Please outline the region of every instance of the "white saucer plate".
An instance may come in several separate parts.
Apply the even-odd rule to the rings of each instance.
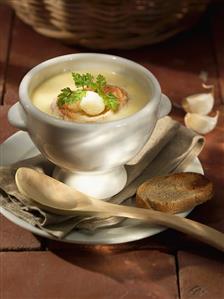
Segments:
[[[159,233],[167,229],[163,227],[149,225],[133,220],[126,220],[116,226],[109,228],[105,228],[99,229],[92,233],[91,232],[77,231],[75,230],[70,233],[62,240],[55,238],[51,235],[29,224],[3,208],[0,208],[0,213],[12,222],[21,227],[37,235],[48,238],[70,243],[85,244],[116,244],[139,240]],[[27,158],[31,158],[39,153],[38,149],[34,145],[26,132],[19,131],[7,139],[0,147],[1,166],[11,164]],[[185,171],[189,171],[203,174],[203,168],[198,158],[195,158]],[[191,211],[187,211],[178,215],[185,218]]]

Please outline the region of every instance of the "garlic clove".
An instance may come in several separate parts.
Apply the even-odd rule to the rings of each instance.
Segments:
[[[195,113],[187,113],[185,116],[184,120],[186,127],[191,129],[200,134],[204,134],[208,133],[214,129],[217,124],[219,113],[219,111],[217,111],[215,116],[211,117],[211,116],[197,114]]]
[[[203,93],[192,95],[188,97],[185,98],[182,103],[182,106],[185,111],[189,113],[196,113],[201,115],[205,115],[211,112],[212,109],[214,105],[214,98],[213,91],[209,92],[211,93]]]

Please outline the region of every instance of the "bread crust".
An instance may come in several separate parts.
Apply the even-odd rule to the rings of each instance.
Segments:
[[[160,211],[170,213],[177,213],[186,211],[191,209],[198,205],[203,203],[212,198],[214,194],[214,190],[213,185],[206,177],[202,175],[197,173],[181,173],[173,174],[161,177],[155,177],[145,182],[137,188],[136,199],[136,206],[143,208],[149,208]]]

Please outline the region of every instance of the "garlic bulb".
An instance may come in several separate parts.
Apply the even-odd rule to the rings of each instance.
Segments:
[[[102,97],[99,96],[98,93],[91,91],[87,91],[85,96],[82,99],[80,103],[80,106],[83,111],[87,114],[92,116],[97,115],[101,113],[105,110],[105,105],[103,100]]]
[[[186,114],[184,119],[186,127],[191,129],[200,134],[205,134],[213,130],[215,127],[217,123],[219,114],[219,111],[217,111],[215,116],[213,117],[205,115],[202,115],[194,113],[188,113]]]
[[[211,112],[212,109],[214,104],[214,98],[213,91],[209,92],[211,93],[202,93],[189,96],[184,99],[182,103],[182,106],[185,111],[189,113],[196,113],[201,115],[205,115]]]

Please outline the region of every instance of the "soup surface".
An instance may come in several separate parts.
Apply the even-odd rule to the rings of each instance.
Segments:
[[[94,118],[89,115],[85,115],[85,118],[78,117],[74,120],[64,116],[60,114],[58,109],[55,109],[58,96],[63,88],[68,87],[73,90],[77,90],[72,77],[71,72],[65,72],[50,78],[38,86],[33,92],[31,96],[32,101],[35,106],[40,110],[50,115],[58,118],[62,118],[70,121],[85,122],[102,122],[114,120],[124,118],[133,114],[143,108],[150,99],[148,94],[146,94],[141,86],[134,78],[126,77],[123,75],[115,73],[102,73],[106,80],[108,85],[116,86],[121,88],[127,95],[128,100],[127,100],[126,104],[121,107],[115,111],[109,111],[110,113],[100,114],[104,117],[96,117]],[[97,73],[92,72],[90,73],[97,77],[98,71]]]

